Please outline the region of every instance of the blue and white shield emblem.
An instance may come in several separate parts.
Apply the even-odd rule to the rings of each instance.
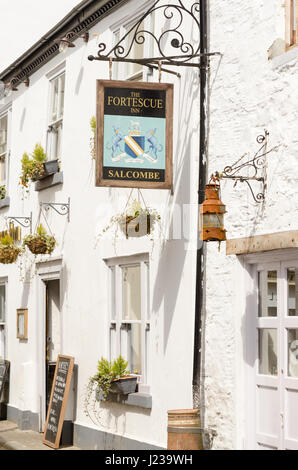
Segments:
[[[145,136],[137,135],[129,135],[124,137],[125,145],[124,150],[127,155],[132,158],[139,158],[144,154],[145,148]]]

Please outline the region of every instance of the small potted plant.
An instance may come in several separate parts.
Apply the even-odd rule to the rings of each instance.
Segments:
[[[103,233],[109,229],[111,225],[117,224],[126,237],[126,238],[137,237],[141,237],[149,235],[153,232],[155,223],[161,219],[161,218],[157,211],[153,209],[146,207],[142,207],[139,201],[134,200],[130,205],[124,212],[112,217],[110,221],[110,225],[103,230]]]
[[[10,264],[15,262],[17,259],[19,255],[23,248],[17,247],[14,243],[13,239],[10,235],[6,235],[0,239],[0,263],[6,264]]]
[[[33,152],[31,155],[32,159],[27,153],[24,153],[21,161],[22,167],[22,172],[20,182],[24,187],[28,187],[29,182],[39,180],[57,172],[59,169],[58,160],[47,160],[47,156],[43,148],[39,142],[35,147]]]
[[[95,384],[103,400],[106,400],[109,394],[110,393],[127,394],[136,392],[137,377],[130,374],[127,368],[128,363],[121,355],[116,359],[112,363],[106,359],[102,357],[100,361],[98,361],[97,374],[89,379],[89,383]]]
[[[52,235],[48,235],[46,230],[41,223],[37,228],[37,229],[35,234],[30,234],[24,237],[23,241],[23,245],[28,247],[31,252],[36,255],[39,254],[50,254],[54,250],[56,243],[56,238]]]

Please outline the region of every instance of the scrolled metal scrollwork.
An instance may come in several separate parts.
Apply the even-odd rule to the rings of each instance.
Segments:
[[[267,156],[270,152],[275,151],[278,147],[267,150],[267,147],[269,132],[265,130],[263,134],[257,136],[256,140],[260,147],[251,159],[244,161],[244,159],[248,154],[246,153],[239,158],[234,164],[226,166],[222,172],[215,172],[215,178],[220,179],[233,179],[235,182],[234,186],[236,186],[237,182],[246,183],[256,203],[260,203],[264,201],[265,197],[265,177],[260,175],[260,172],[265,169],[267,161]],[[263,183],[263,192],[254,193],[251,183],[251,181],[257,181]],[[247,175],[245,176],[241,173],[245,168]]]
[[[200,7],[199,2],[195,2],[187,8],[184,1],[178,0],[172,4],[164,3],[163,0],[158,0],[152,6],[126,33],[108,52],[106,43],[101,42],[98,46],[97,56],[89,56],[88,60],[110,60],[137,63],[154,69],[158,63],[177,66],[182,65],[196,67],[200,67],[200,61],[193,61],[193,59],[198,58],[203,55],[209,56],[221,54],[219,52],[200,54]],[[144,28],[144,20],[154,13],[161,13],[164,19],[164,29],[160,30],[159,36],[153,32]],[[147,39],[151,41],[149,49],[154,45],[154,49],[157,54],[153,57],[131,58],[130,54],[135,44],[140,45],[145,44]],[[192,37],[198,37],[197,41],[193,41],[185,38],[185,31],[191,31]],[[185,27],[188,20],[191,24]],[[179,75],[177,72],[169,72]]]

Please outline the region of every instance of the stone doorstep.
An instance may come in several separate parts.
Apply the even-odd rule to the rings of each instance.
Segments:
[[[0,421],[0,449],[11,450],[56,450],[42,443],[43,438],[43,434],[33,431],[23,430],[19,430],[17,425],[9,421]],[[73,445],[68,447],[62,447],[58,450],[81,450]]]

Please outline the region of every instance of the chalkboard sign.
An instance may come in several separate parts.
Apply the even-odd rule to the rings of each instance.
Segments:
[[[69,356],[58,355],[55,371],[50,400],[48,409],[43,441],[43,443],[55,449],[59,448],[60,441],[64,417],[68,396],[73,370],[74,364],[74,358]]]
[[[0,360],[0,402],[5,383],[9,367],[10,364],[9,361],[4,360]]]

